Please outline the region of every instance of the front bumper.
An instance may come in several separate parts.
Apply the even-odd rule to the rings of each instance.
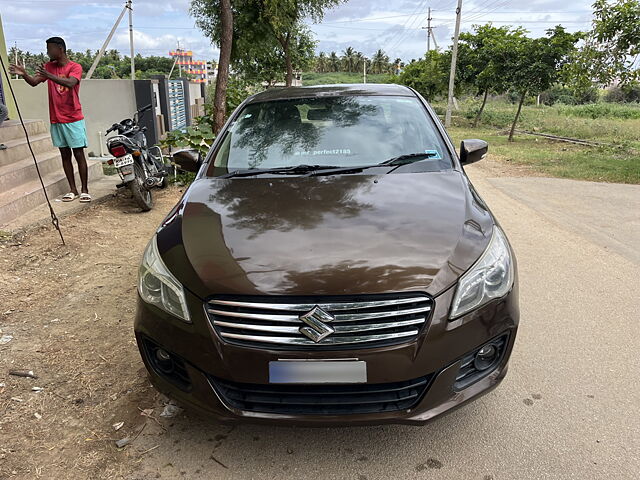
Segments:
[[[231,345],[220,339],[209,322],[200,299],[186,292],[193,323],[187,324],[139,300],[135,327],[136,337],[151,380],[156,388],[184,405],[223,422],[275,423],[306,426],[367,425],[392,423],[423,424],[438,415],[474,399],[496,387],[506,374],[508,361],[515,341],[519,315],[516,285],[508,295],[451,322],[447,317],[454,287],[436,298],[433,314],[416,340],[405,344],[378,348],[315,352],[307,350],[301,352],[250,348]],[[286,359],[317,359],[356,358],[367,363],[367,384],[387,384],[427,377],[429,382],[419,400],[410,408],[394,411],[332,415],[310,415],[257,412],[233,408],[213,386],[212,378],[242,384],[269,385],[269,362]],[[486,343],[497,338],[505,338],[505,345],[499,361],[481,378],[465,388],[457,390],[455,385],[464,357]],[[182,360],[189,379],[189,386],[177,384],[153,366],[142,342],[148,339]]]

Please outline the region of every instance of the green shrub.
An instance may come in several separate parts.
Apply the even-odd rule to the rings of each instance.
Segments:
[[[640,82],[636,82],[630,84],[623,87],[613,87],[609,89],[605,95],[605,100],[608,102],[623,103],[640,102]]]
[[[596,103],[598,104],[577,105],[569,108],[560,106],[558,107],[561,114],[569,116],[594,119],[603,118],[632,119],[640,119],[640,105],[623,105],[611,103]]]

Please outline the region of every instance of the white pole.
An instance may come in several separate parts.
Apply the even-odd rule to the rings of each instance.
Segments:
[[[428,11],[428,18],[427,37],[427,55],[429,54],[430,48],[431,28],[431,19],[432,21],[431,14],[431,9],[429,6]]]
[[[130,45],[131,71],[131,79],[135,81],[135,63],[134,42],[133,21],[133,17],[132,0],[127,0],[127,7],[129,10],[129,23]]]
[[[366,57],[364,57],[363,66],[363,76],[364,84],[368,83],[367,82],[366,74],[367,75],[366,69],[367,61]]]
[[[115,32],[127,9],[126,5],[120,14],[120,15],[114,24],[107,38],[103,44],[99,52],[89,70],[85,78],[87,80],[91,78],[97,66],[105,51]]]
[[[456,20],[453,44],[452,56],[450,74],[449,82],[448,99],[447,107],[445,117],[445,127],[450,127],[451,123],[451,113],[453,101],[453,94],[454,90],[456,66],[459,34],[461,17],[462,0],[458,0],[456,12]]]
[[[170,79],[173,71],[174,71],[174,69],[179,57],[176,54],[176,59],[175,59],[169,74],[168,79]]]

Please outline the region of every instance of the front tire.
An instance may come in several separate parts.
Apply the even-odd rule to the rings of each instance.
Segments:
[[[142,211],[150,211],[153,205],[153,198],[150,190],[145,187],[144,182],[145,176],[142,168],[138,163],[134,163],[134,168],[135,178],[128,185],[135,201]]]

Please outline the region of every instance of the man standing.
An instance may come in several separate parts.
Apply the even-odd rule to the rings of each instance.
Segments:
[[[34,86],[46,81],[48,85],[49,106],[51,126],[51,135],[54,145],[60,149],[64,171],[70,187],[70,192],[63,196],[62,200],[66,202],[72,201],[79,197],[80,201],[84,203],[92,201],[88,191],[88,168],[83,149],[87,147],[87,139],[84,118],[79,98],[79,91],[82,74],[82,69],[81,65],[70,60],[66,53],[66,45],[63,39],[59,37],[52,37],[46,41],[47,53],[51,60],[40,67],[34,76],[29,75],[26,71],[24,66],[16,65],[10,66],[11,73],[20,75],[29,85]],[[72,153],[76,160],[82,185],[80,195],[76,187],[72,157]]]

